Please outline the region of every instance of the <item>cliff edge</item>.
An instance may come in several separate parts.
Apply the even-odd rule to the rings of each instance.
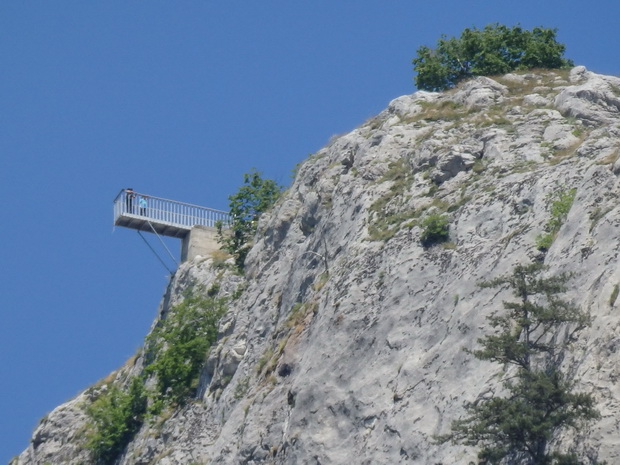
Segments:
[[[170,316],[189,290],[227,298],[227,310],[219,324],[218,337],[201,372],[196,398],[144,423],[114,463],[123,465],[226,464],[477,464],[475,448],[433,442],[433,436],[448,432],[451,421],[464,415],[464,404],[501,390],[502,369],[469,356],[462,348],[475,349],[477,339],[490,331],[486,318],[511,298],[509,290],[481,288],[478,283],[508,272],[517,264],[541,260],[550,273],[573,272],[566,297],[592,314],[592,325],[580,331],[562,365],[581,390],[593,394],[602,417],[588,429],[562,434],[553,440],[585,458],[620,462],[620,349],[619,268],[620,236],[620,78],[599,75],[580,67],[564,71],[542,71],[472,79],[445,93],[418,92],[392,100],[387,109],[358,128],[332,141],[302,164],[293,183],[270,213],[262,217],[242,278],[219,256],[200,257],[181,266],[171,281],[153,328]],[[34,432],[29,448],[11,462],[16,465],[93,463],[85,446],[87,407],[111,385],[125,386],[149,364],[148,354],[140,353],[120,370],[46,416]],[[551,205],[557,194],[575,189],[572,209],[548,249],[541,251],[536,238],[547,232]],[[434,213],[448,218],[449,240],[433,246],[421,242],[424,219]]]

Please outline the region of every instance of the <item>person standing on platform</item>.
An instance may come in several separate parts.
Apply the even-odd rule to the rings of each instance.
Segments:
[[[138,203],[139,203],[140,215],[142,216],[146,216],[147,208],[147,202],[146,197],[142,195],[143,196],[140,196]]]
[[[131,188],[127,188],[125,191],[125,196],[127,213],[132,214],[133,214],[133,203],[136,196],[135,191]]]

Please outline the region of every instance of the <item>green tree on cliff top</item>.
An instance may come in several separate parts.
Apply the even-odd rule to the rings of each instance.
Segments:
[[[414,70],[417,74],[415,78],[415,84],[420,90],[441,91],[452,87],[462,80],[475,76],[504,74],[512,71],[536,68],[565,68],[573,66],[573,62],[563,57],[565,45],[556,41],[557,29],[536,27],[531,30],[523,29],[519,26],[509,27],[495,23],[488,25],[483,29],[469,28],[465,29],[459,38],[442,36],[434,49],[424,46],[418,48],[417,55],[413,60]]]

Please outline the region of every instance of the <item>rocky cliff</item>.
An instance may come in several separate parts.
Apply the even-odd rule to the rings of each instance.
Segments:
[[[167,318],[186,289],[215,289],[219,296],[233,296],[219,325],[218,340],[202,369],[197,399],[143,424],[116,463],[137,464],[462,464],[477,463],[475,449],[456,445],[436,445],[432,436],[448,432],[451,421],[464,414],[463,404],[500,390],[503,372],[498,365],[474,359],[462,349],[476,347],[476,340],[490,330],[486,317],[502,308],[502,301],[511,298],[509,290],[481,288],[477,283],[509,272],[515,264],[544,260],[549,273],[574,272],[566,297],[592,314],[592,326],[580,331],[562,365],[580,390],[594,394],[602,418],[588,428],[558,436],[556,442],[587,457],[620,464],[620,302],[616,300],[620,283],[620,183],[620,78],[597,75],[581,67],[565,71],[546,71],[471,80],[446,93],[419,92],[393,100],[384,112],[315,153],[299,168],[295,181],[272,211],[261,219],[243,278],[231,272],[220,256],[199,258],[179,267],[160,307],[159,319]],[[50,413],[35,430],[30,446],[12,463],[16,465],[92,463],[84,443],[87,406],[111,384],[124,385],[143,370],[145,359],[140,354],[107,379]],[[554,197],[575,188],[573,207],[546,253],[538,249],[536,237],[547,232]],[[425,247],[421,242],[423,219],[436,212],[449,218],[449,242]]]

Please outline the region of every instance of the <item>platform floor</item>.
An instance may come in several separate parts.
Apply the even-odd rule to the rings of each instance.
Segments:
[[[177,238],[184,238],[192,228],[186,226],[154,220],[140,215],[124,213],[116,217],[115,226],[120,226],[141,231],[153,232],[153,229],[159,234],[165,236]]]

